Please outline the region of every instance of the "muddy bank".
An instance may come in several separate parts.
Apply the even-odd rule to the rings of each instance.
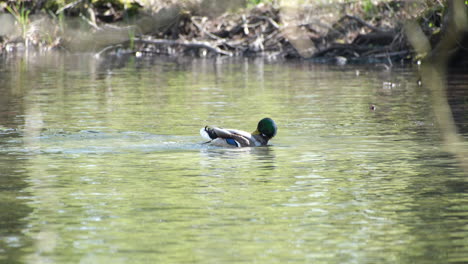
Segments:
[[[110,56],[118,54],[133,54],[137,56],[155,56],[159,55],[180,56],[261,56],[271,59],[308,59],[321,62],[342,64],[351,63],[383,63],[390,66],[395,63],[406,63],[419,59],[416,55],[408,41],[404,25],[407,20],[416,21],[432,43],[437,43],[443,29],[443,19],[445,7],[442,3],[421,5],[421,1],[383,1],[374,5],[367,1],[339,4],[290,6],[284,5],[260,4],[250,8],[212,16],[200,6],[171,4],[157,10],[150,10],[138,4],[125,8],[111,4],[83,6],[87,1],[75,1],[70,4],[47,12],[37,6],[26,7],[31,11],[24,20],[24,7],[4,7],[4,13],[0,15],[0,23],[4,23],[0,47],[2,54],[29,51],[40,51],[59,50],[65,52],[94,52],[101,56]]]

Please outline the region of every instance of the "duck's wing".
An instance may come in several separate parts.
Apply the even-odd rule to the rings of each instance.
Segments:
[[[221,138],[221,139],[225,139],[228,144],[234,146],[241,147],[250,146],[249,138],[251,137],[249,133],[239,130],[218,128],[220,127],[205,126],[207,127],[200,129],[200,133],[202,137],[208,140],[213,140]]]
[[[221,128],[212,126],[205,126],[204,128],[200,129],[200,135],[204,138],[208,140],[212,140],[217,138],[220,137],[229,137],[231,133],[226,129]]]

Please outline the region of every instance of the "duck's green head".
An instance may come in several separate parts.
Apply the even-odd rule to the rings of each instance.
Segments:
[[[277,126],[275,122],[270,118],[264,118],[258,122],[257,131],[261,134],[269,139],[273,138],[276,135],[277,131]]]

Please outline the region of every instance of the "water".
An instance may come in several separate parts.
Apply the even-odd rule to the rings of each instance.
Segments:
[[[399,67],[388,73],[366,66],[340,67],[315,65],[307,62],[269,63],[259,60],[214,60],[166,59],[101,61],[88,56],[57,56],[3,59],[0,69],[0,262],[11,263],[468,263],[468,187],[465,174],[451,155],[444,152],[427,91],[417,85],[417,69]],[[278,134],[266,148],[227,149],[208,146],[198,134],[199,129],[208,124],[253,131],[258,120],[268,115],[278,123]],[[460,89],[466,89],[461,82],[456,82]],[[377,110],[368,109],[373,103]]]

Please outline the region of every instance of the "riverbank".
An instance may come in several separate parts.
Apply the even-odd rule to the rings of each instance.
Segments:
[[[140,2],[100,1],[83,1],[77,0],[61,6],[46,5],[38,6],[41,1],[18,4],[3,4],[3,13],[0,17],[1,22],[4,26],[1,33],[0,53],[5,54],[21,53],[26,51],[45,52],[56,50],[67,52],[94,52],[100,56],[128,53],[137,56],[156,56],[160,55],[179,56],[261,56],[270,59],[308,59],[320,62],[341,64],[352,63],[383,63],[390,66],[395,63],[408,63],[419,59],[409,43],[405,29],[405,21],[416,21],[431,43],[437,43],[443,27],[444,2],[433,3],[421,1],[368,1],[334,2],[327,4],[280,4],[269,1],[265,3],[245,5],[229,5],[229,12],[214,1],[170,2],[158,7]]]

